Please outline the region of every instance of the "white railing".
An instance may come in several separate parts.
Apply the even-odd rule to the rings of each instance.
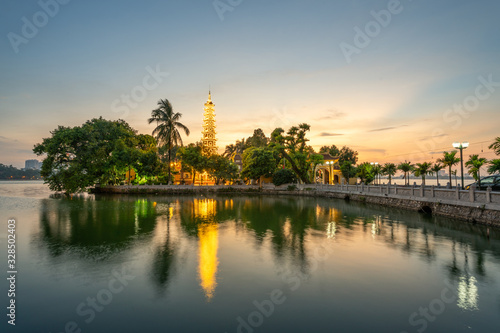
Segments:
[[[338,185],[316,184],[286,184],[278,186],[271,184],[263,184],[261,188],[265,190],[288,191],[316,191],[379,196],[384,196],[400,198],[425,198],[428,200],[483,204],[493,204],[500,205],[500,192],[491,191],[491,188],[485,191],[478,191],[471,187],[469,190],[461,190],[457,187],[451,189],[442,187],[430,186],[421,187],[423,186],[379,185]],[[204,186],[184,185],[122,185],[117,187],[124,189],[140,188],[156,190],[174,189],[183,190],[199,190],[206,189],[215,191],[222,190],[240,190],[244,191],[248,189],[260,190],[259,185],[208,185]]]

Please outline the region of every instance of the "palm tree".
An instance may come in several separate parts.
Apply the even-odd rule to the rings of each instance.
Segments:
[[[382,174],[382,166],[377,163],[378,164],[373,164],[373,165],[372,169],[375,181],[375,184],[379,184],[379,178],[378,176]]]
[[[247,141],[246,143],[245,138],[240,139],[242,140],[237,140],[235,145],[236,149],[236,154],[238,154],[242,155],[244,151],[247,147]]]
[[[449,181],[451,187],[452,185],[452,167],[460,162],[460,158],[459,158],[455,156],[457,152],[458,151],[453,151],[451,152],[443,152],[443,158],[438,159],[437,162],[443,163],[444,167],[448,166],[449,170]]]
[[[397,168],[395,164],[393,163],[385,163],[383,167],[382,168],[382,173],[386,175],[388,175],[389,184],[391,184],[392,176],[394,176],[396,174],[397,170]]]
[[[159,108],[152,110],[151,116],[148,120],[148,124],[156,122],[157,126],[152,133],[156,138],[159,145],[166,145],[168,150],[168,183],[171,179],[171,165],[172,148],[176,145],[183,145],[181,136],[178,129],[182,129],[188,137],[190,132],[186,126],[179,122],[182,114],[177,112],[174,112],[171,103],[166,99],[160,99],[157,104]]]
[[[431,168],[432,167],[431,163],[427,162],[422,162],[424,163],[417,163],[415,169],[414,167],[414,172],[415,176],[419,177],[420,175],[422,178],[422,186],[425,186],[425,176],[432,173]]]
[[[493,143],[489,146],[489,149],[493,149],[495,153],[495,154],[500,155],[500,137],[497,137]]]
[[[455,176],[455,179],[456,187],[458,186],[457,171],[458,170],[455,170],[450,173]],[[451,187],[451,184],[450,185]]]
[[[231,159],[235,156],[237,152],[237,148],[236,145],[232,144],[230,144],[226,146],[225,151],[223,155]]]
[[[444,165],[443,165],[438,162],[433,165],[431,169],[432,172],[436,173],[437,180],[437,184],[439,187],[439,171],[441,171],[444,167]]]
[[[404,172],[405,185],[407,185],[407,176],[413,169],[413,165],[409,162],[406,161],[401,163],[396,168],[403,172]],[[408,183],[409,181],[409,176],[408,178]]]
[[[489,174],[500,173],[500,159],[489,160],[489,166],[487,170],[487,171]]]
[[[469,156],[469,161],[465,162],[465,166],[467,166],[469,170],[469,174],[471,174],[478,183],[479,186],[481,186],[480,177],[480,169],[486,162],[487,164],[487,159],[485,158],[480,158],[478,154],[474,154]]]

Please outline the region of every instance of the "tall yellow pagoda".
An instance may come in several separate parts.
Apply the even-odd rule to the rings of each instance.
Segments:
[[[203,122],[202,141],[201,139],[203,145],[202,150],[202,154],[207,155],[217,154],[218,149],[216,141],[217,141],[215,127],[216,129],[215,118],[215,106],[211,99],[211,94],[209,90],[208,100],[204,105],[204,117]]]

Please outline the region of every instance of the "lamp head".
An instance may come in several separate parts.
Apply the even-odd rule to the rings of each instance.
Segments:
[[[460,148],[460,144],[461,143],[455,142],[452,144],[454,148]]]
[[[464,142],[462,145],[463,148],[467,148],[469,146],[469,142]]]

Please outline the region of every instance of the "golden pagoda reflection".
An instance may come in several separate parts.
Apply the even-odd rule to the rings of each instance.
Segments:
[[[202,220],[207,221],[198,225],[199,251],[199,272],[200,284],[209,302],[213,298],[217,284],[216,277],[217,277],[218,261],[217,253],[218,249],[218,225],[213,219],[216,208],[216,202],[212,199],[206,199],[204,200],[195,200],[195,210],[198,216],[203,218]]]

